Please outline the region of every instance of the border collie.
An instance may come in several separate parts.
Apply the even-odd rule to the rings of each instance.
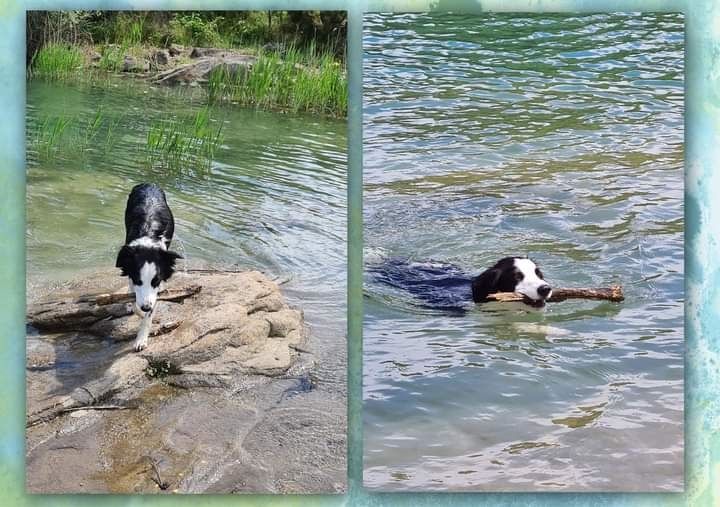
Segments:
[[[515,292],[523,295],[525,303],[533,306],[540,307],[544,306],[545,302],[552,294],[552,287],[545,282],[542,272],[534,262],[528,258],[516,257],[507,257],[499,260],[496,264],[473,279],[472,284],[472,291],[473,299],[476,303],[487,300],[488,295],[499,292]]]
[[[494,265],[477,276],[470,275],[459,268],[450,264],[434,262],[415,262],[398,259],[387,259],[379,264],[368,266],[368,271],[376,281],[410,293],[422,301],[426,307],[460,313],[464,313],[472,303],[480,303],[488,301],[488,295],[499,292],[515,292],[524,295],[524,303],[540,309],[552,294],[552,288],[545,282],[542,272],[532,260],[524,257],[507,257],[498,261]]]
[[[129,278],[130,292],[134,292],[135,296],[133,311],[143,319],[134,344],[134,351],[140,351],[146,347],[151,327],[153,315],[157,307],[157,298],[161,288],[161,283],[166,281],[173,275],[176,260],[182,258],[179,254],[168,250],[174,231],[174,218],[166,200],[165,192],[156,185],[145,183],[134,186],[129,195],[125,212],[126,239],[125,244],[120,250],[117,257],[116,266],[121,269],[121,274]]]

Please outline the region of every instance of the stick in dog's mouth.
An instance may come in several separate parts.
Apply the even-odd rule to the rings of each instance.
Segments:
[[[536,299],[538,300],[528,297],[529,296],[523,294],[523,303],[533,307],[536,308],[540,308],[544,307],[546,303],[546,299]]]

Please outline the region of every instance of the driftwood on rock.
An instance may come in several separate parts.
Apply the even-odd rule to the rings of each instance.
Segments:
[[[624,301],[624,296],[622,287],[618,285],[605,288],[553,288],[551,297],[546,301],[551,302],[560,302],[569,299],[583,299],[606,300],[616,302]],[[487,299],[502,302],[522,301],[526,298],[523,294],[508,292],[503,292],[488,295]]]
[[[70,300],[46,300],[28,306],[27,323],[39,330],[46,331],[58,331],[85,330],[94,324],[102,320],[123,317],[131,314],[133,309],[126,304],[134,300],[134,294],[123,292],[92,295],[84,295]],[[203,288],[199,285],[192,284],[178,289],[163,290],[157,298],[164,301],[178,302],[198,294]]]

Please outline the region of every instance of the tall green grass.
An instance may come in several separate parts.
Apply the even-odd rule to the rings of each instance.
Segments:
[[[227,67],[216,68],[210,75],[208,81],[208,93],[210,102],[227,101],[263,109],[275,109],[294,112],[309,112],[339,117],[346,116],[348,95],[345,69],[330,52],[318,52],[312,46],[304,51],[295,47],[269,52],[258,50],[256,62],[246,71],[230,72]]]
[[[105,153],[111,150],[118,140],[119,126],[124,117],[112,118],[105,115],[104,111],[101,106],[90,116],[84,119],[77,116],[61,115],[54,116],[48,115],[41,119],[33,128],[33,134],[30,140],[30,148],[41,158],[47,160],[52,159],[57,155],[72,156],[92,151]]]
[[[167,118],[153,121],[147,133],[146,148],[149,163],[153,165],[160,161],[166,168],[174,169],[194,168],[201,169],[208,169],[217,149],[221,145],[223,137],[223,122],[212,120],[210,107],[199,110],[194,116],[182,118]]]
[[[84,60],[83,54],[79,48],[65,44],[49,44],[40,49],[35,55],[30,67],[31,70],[30,75],[40,77],[51,79],[63,79],[75,73],[83,66]]]

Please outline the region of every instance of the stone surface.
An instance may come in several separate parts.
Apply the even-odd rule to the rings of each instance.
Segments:
[[[228,52],[225,50],[218,50],[219,52],[212,56],[195,57],[194,61],[190,63],[176,67],[165,72],[159,73],[154,80],[155,84],[172,85],[195,85],[204,83],[208,80],[210,73],[217,69],[221,69],[225,72],[232,76],[245,71],[255,63],[256,57],[252,55]]]
[[[88,330],[29,336],[27,351],[27,491],[37,493],[93,492],[101,493],[240,492],[306,492],[341,491],[344,487],[345,465],[345,424],[331,408],[346,401],[332,385],[325,394],[317,390],[312,355],[298,353],[298,345],[306,346],[307,331],[301,311],[289,307],[276,284],[258,272],[223,273],[177,273],[167,284],[175,288],[198,283],[203,290],[179,303],[161,302],[152,330],[170,329],[164,333],[150,338],[148,348],[136,354],[130,342],[139,325],[140,318],[122,311],[90,326]],[[125,290],[127,282],[111,270],[84,281],[51,290],[30,290],[36,304],[46,294],[73,299],[82,294]]]
[[[121,68],[122,72],[146,72],[150,70],[150,64],[146,59],[142,58],[137,58],[132,56],[126,55],[124,58],[122,67]]]
[[[170,59],[170,55],[169,51],[164,49],[159,49],[161,50],[156,50],[153,54],[153,60],[155,64],[160,66],[164,66],[168,64]]]

